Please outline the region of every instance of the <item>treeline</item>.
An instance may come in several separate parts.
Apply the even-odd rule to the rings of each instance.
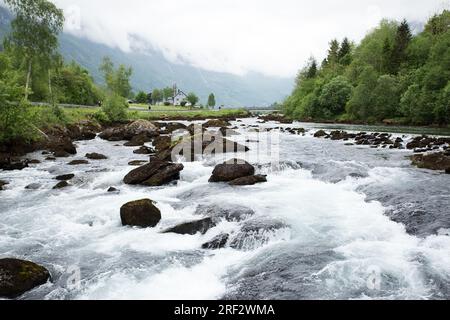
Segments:
[[[15,16],[11,24],[11,32],[6,36],[0,49],[0,143],[10,143],[16,139],[33,140],[39,133],[37,126],[39,113],[31,107],[30,101],[45,102],[52,106],[46,116],[48,120],[53,121],[66,122],[65,113],[58,107],[58,103],[64,103],[82,105],[102,105],[102,109],[94,115],[97,120],[113,122],[127,120],[127,98],[132,95],[132,89],[130,83],[132,69],[120,64],[117,69],[109,58],[104,58],[100,68],[104,78],[104,86],[96,85],[88,71],[74,62],[66,63],[58,52],[58,35],[63,30],[64,18],[63,11],[47,0],[5,0],[5,3]]]
[[[421,125],[437,124],[441,125],[450,124],[450,11],[444,10],[441,14],[433,16],[427,23],[423,31],[416,35],[412,34],[409,24],[405,21],[399,22],[384,20],[357,45],[345,38],[341,43],[336,40],[331,40],[326,59],[319,65],[312,57],[306,67],[299,72],[293,93],[283,104],[284,111],[287,115],[297,119],[349,121],[380,122]]]

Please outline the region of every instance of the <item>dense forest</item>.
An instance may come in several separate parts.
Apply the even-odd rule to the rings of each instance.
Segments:
[[[296,119],[348,121],[374,123],[379,122],[403,124],[425,125],[436,124],[441,125],[450,124],[450,11],[444,10],[441,14],[433,16],[427,23],[423,31],[413,36],[407,21],[400,22],[384,20],[357,45],[345,38],[342,42],[331,40],[327,56],[320,64],[311,57],[306,67],[299,72],[293,94],[284,101],[284,111],[287,115]]]

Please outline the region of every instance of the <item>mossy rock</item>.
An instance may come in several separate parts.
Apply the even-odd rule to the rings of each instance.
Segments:
[[[11,298],[15,298],[30,290],[47,282],[50,277],[50,274],[47,269],[32,262],[15,259],[0,259],[0,297]]]

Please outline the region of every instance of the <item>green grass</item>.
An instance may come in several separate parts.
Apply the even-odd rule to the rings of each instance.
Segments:
[[[184,111],[189,110],[188,108],[179,106],[173,106],[155,105],[151,105],[152,111]],[[144,110],[148,110],[149,106],[145,104],[130,104],[130,107],[135,108],[139,108]]]
[[[96,120],[96,114],[101,112],[101,108],[61,108],[62,112],[62,116],[58,118],[49,106],[34,106],[29,109],[34,115],[34,125],[40,128],[44,128],[56,125],[65,125],[79,122],[85,120]],[[242,109],[226,109],[218,111],[200,109],[200,110],[185,111],[184,107],[182,110],[170,110],[150,112],[133,110],[128,110],[128,119],[133,120],[142,119],[154,121],[158,120],[179,119],[191,120],[198,118],[212,118],[231,117],[246,116],[247,112]]]

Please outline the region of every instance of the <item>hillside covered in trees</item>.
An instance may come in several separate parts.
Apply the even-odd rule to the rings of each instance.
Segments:
[[[294,92],[284,101],[284,111],[287,115],[296,119],[349,121],[374,123],[378,122],[423,125],[437,124],[442,125],[450,124],[450,11],[444,10],[441,14],[433,16],[427,23],[423,31],[413,36],[407,21],[400,22],[384,20],[357,45],[345,38],[341,43],[336,40],[331,41],[327,57],[320,65],[315,59],[311,58],[305,68],[300,71],[297,77]]]

